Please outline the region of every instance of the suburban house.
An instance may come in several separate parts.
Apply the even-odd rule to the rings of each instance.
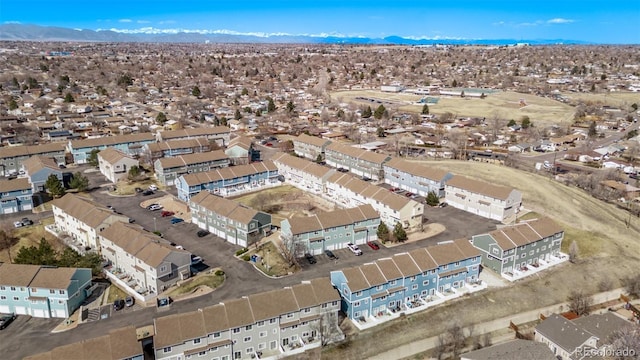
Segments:
[[[192,129],[185,129],[161,131],[157,132],[157,141],[183,140],[188,139],[205,138],[211,142],[215,142],[219,147],[226,147],[230,139],[230,128],[223,126],[216,126],[214,127],[204,127]]]
[[[558,360],[547,346],[535,341],[520,339],[514,339],[500,344],[494,345],[477,350],[471,351],[461,355],[460,360],[481,360],[504,359],[533,360]]]
[[[107,179],[113,183],[116,183],[120,180],[127,178],[129,170],[134,166],[139,166],[138,160],[120,151],[113,148],[108,148],[98,153],[98,162],[100,171]]]
[[[69,236],[76,243],[74,247],[78,252],[83,253],[86,251],[100,251],[99,236],[100,231],[104,230],[112,224],[118,222],[128,222],[128,217],[118,214],[111,210],[85,197],[71,193],[67,193],[63,197],[55,199],[51,202],[55,223],[56,233]]]
[[[323,195],[331,201],[343,207],[349,208],[365,204],[370,204],[379,213],[381,221],[391,228],[399,222],[406,228],[418,227],[422,224],[424,211],[424,204],[418,202],[362,180],[350,174],[344,173],[335,173],[328,178],[326,185],[327,192]]]
[[[440,169],[415,163],[409,162],[403,159],[395,157],[383,164],[384,172],[384,182],[394,187],[398,188],[426,197],[429,192],[433,192],[440,198],[445,197],[445,182],[452,178],[452,174]]]
[[[70,174],[67,171],[63,172],[53,158],[49,158],[40,156],[33,156],[23,162],[23,166],[24,176],[29,179],[34,193],[45,191],[45,183],[50,175],[55,175],[63,184],[68,183]]]
[[[65,143],[49,143],[51,144],[46,144],[30,146],[10,146],[0,147],[0,176],[4,176],[17,175],[22,166],[24,161],[33,156],[36,155],[44,157],[54,158],[57,164],[65,164]]]
[[[363,149],[334,142],[326,147],[325,154],[325,160],[328,165],[340,169],[345,169],[358,176],[375,180],[382,180],[384,177],[383,168],[383,164],[391,159],[391,157]]]
[[[340,297],[327,278],[317,278],[300,284],[226,301],[194,311],[154,318],[155,333],[154,338],[155,358],[159,360],[167,359],[256,359],[276,359],[300,353],[327,343],[341,340],[344,336],[338,326],[338,316]]]
[[[214,195],[205,190],[190,198],[189,203],[193,224],[239,246],[246,247],[258,241],[270,232],[272,227],[270,214],[252,209],[237,202]]]
[[[188,201],[190,197],[202,191],[208,191],[214,194],[222,196],[230,196],[258,190],[263,188],[277,186],[281,184],[278,178],[278,169],[272,161],[264,161],[255,163],[211,170],[207,172],[188,174],[180,176],[175,183],[178,193],[178,198],[184,201]]]
[[[160,158],[167,157],[171,157],[196,153],[207,152],[213,150],[213,147],[207,138],[192,138],[194,139],[176,140],[166,141],[147,144],[143,148],[143,153],[148,155],[151,163]]]
[[[377,238],[377,228],[380,223],[380,217],[371,205],[367,204],[355,208],[336,210],[317,214],[307,217],[295,217],[281,221],[281,238],[286,241],[292,241],[296,244],[295,248],[304,250],[299,253],[322,254],[324,250],[335,250],[345,248],[347,243],[364,244]]]
[[[284,177],[286,182],[304,191],[307,191],[317,195],[320,195],[326,191],[326,181],[331,175],[336,173],[335,169],[328,168],[311,161],[284,153],[279,153],[270,158],[278,168],[278,173]]]
[[[92,290],[92,269],[55,267],[35,265],[1,263],[0,268],[0,313],[14,313],[18,315],[28,315],[41,318],[68,318],[82,303],[90,294]]]
[[[522,193],[515,189],[488,183],[457,175],[446,181],[445,188],[445,200],[449,205],[467,212],[504,223],[509,223],[514,221],[522,205]]]
[[[573,320],[569,320],[558,314],[552,314],[535,327],[534,340],[542,343],[548,346],[558,360],[566,360],[590,358],[596,355],[606,353],[606,349],[610,346],[610,337],[615,331],[631,325],[628,321],[611,312],[600,314],[594,314],[578,318]]]
[[[444,297],[449,293],[455,293],[470,285],[478,282],[480,259],[480,252],[466,239],[460,239],[422,248],[381,259],[360,266],[333,271],[330,274],[332,284],[341,294],[341,309],[349,319],[362,322],[371,317],[375,318],[424,305],[436,298]]]
[[[116,222],[100,232],[101,255],[111,264],[105,268],[106,276],[125,289],[131,294],[138,297],[142,296],[142,300],[154,297],[160,292],[182,280],[190,278],[191,254],[185,250],[176,248],[172,246],[158,236],[141,228],[137,225],[121,222]]]
[[[26,357],[24,360],[45,360],[68,359],[111,359],[144,360],[144,353],[142,344],[137,338],[136,329],[133,325],[127,327],[111,330],[108,334],[93,338],[86,339],[66,345],[57,347],[47,352],[42,353]]]
[[[230,165],[230,160],[223,150],[217,150],[209,152],[182,155],[172,157],[160,158],[154,162],[154,169],[156,178],[162,184],[166,186],[171,186],[175,184],[176,179],[182,175],[205,172],[217,168],[226,167]]]
[[[19,178],[0,182],[0,214],[8,214],[21,211],[33,210],[33,192],[32,187],[27,178]]]
[[[560,250],[564,234],[564,230],[559,225],[549,218],[542,218],[523,222],[515,225],[502,227],[489,233],[472,236],[472,244],[482,252],[482,264],[484,268],[490,269],[503,276],[510,278],[514,277],[514,272],[523,272],[529,267],[536,268],[553,262],[553,258],[561,258]]]
[[[120,135],[94,138],[90,139],[76,140],[69,141],[67,150],[71,153],[76,164],[83,164],[88,162],[92,150],[96,149],[100,151],[109,148],[114,148],[130,156],[138,156],[142,153],[142,149],[144,145],[155,142],[155,137],[150,133],[138,133],[134,134]]]
[[[243,165],[251,163],[251,162],[260,160],[260,152],[254,148],[253,141],[249,138],[245,136],[239,136],[231,140],[224,151],[230,159],[233,165]]]
[[[293,139],[294,151],[296,155],[306,158],[312,161],[316,161],[319,155],[321,159],[325,159],[324,158],[325,151],[327,147],[331,142],[330,140],[308,135],[304,133]]]

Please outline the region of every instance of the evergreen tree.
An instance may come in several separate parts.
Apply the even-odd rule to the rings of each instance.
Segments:
[[[167,121],[168,120],[164,112],[159,112],[157,116],[156,117],[156,123],[160,125],[164,125]]]
[[[424,104],[422,108],[421,114],[426,115],[430,114],[429,113],[429,106],[426,104]]]
[[[508,127],[511,127],[516,125],[517,124],[515,120],[513,119],[511,119],[507,124]]]
[[[274,112],[276,110],[276,106],[272,98],[270,97],[267,98],[268,102],[267,111],[270,113]]]
[[[589,138],[594,137],[597,135],[596,122],[594,121],[592,121],[589,127],[588,134]]]
[[[12,98],[9,102],[8,106],[9,110],[14,110],[18,108],[18,105],[16,101]]]
[[[242,115],[239,109],[236,109],[235,111],[234,118],[235,120],[239,120],[242,119]]]
[[[393,233],[394,238],[399,242],[403,242],[407,240],[407,235],[405,230],[400,222],[397,222],[394,228]]]
[[[380,138],[385,137],[385,132],[383,128],[382,127],[378,127],[377,130],[377,136],[380,137]]]
[[[86,191],[89,185],[89,179],[81,173],[79,172],[75,172],[72,177],[69,184],[70,188],[76,189],[81,192]]]
[[[98,153],[101,151],[97,149],[92,149],[87,159],[87,163],[88,163],[92,166],[96,167],[99,165],[98,158]]]
[[[372,115],[372,110],[370,106],[367,106],[362,112],[362,118],[370,118]]]
[[[316,159],[316,163],[318,163],[322,162],[322,155],[320,154],[318,154]]]
[[[523,116],[521,121],[521,125],[523,129],[526,129],[532,126],[532,124],[530,118],[527,116]]]
[[[291,101],[290,101],[286,104],[286,108],[289,113],[292,113],[295,109],[295,104]]]
[[[44,186],[47,191],[54,197],[59,197],[64,195],[65,191],[64,187],[62,183],[55,174],[51,174],[47,179]]]
[[[426,204],[430,206],[437,206],[439,203],[439,199],[437,195],[434,191],[430,191],[427,195],[426,200]]]
[[[128,172],[128,179],[133,180],[137,178],[141,173],[141,170],[139,166],[135,165],[131,167]]]
[[[375,119],[379,119],[378,120],[382,118],[386,111],[386,108],[381,104],[375,111],[373,115]]]
[[[65,96],[64,101],[66,103],[70,103],[75,102],[75,100],[72,94],[68,92]]]
[[[194,86],[192,90],[192,95],[196,97],[200,97],[201,96],[201,92],[198,86]]]
[[[387,226],[384,222],[381,222],[378,227],[377,230],[377,237],[380,241],[384,243],[384,242],[388,241],[389,237],[389,230]]]

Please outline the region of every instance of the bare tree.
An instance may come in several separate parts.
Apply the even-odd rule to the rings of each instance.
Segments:
[[[575,240],[573,240],[569,248],[569,261],[573,263],[576,261],[579,255],[579,252],[578,245]]]
[[[582,290],[572,290],[567,298],[568,302],[569,310],[577,314],[578,316],[587,315],[589,314],[591,305],[592,305],[593,301],[590,296],[586,295]]]
[[[299,242],[296,242],[291,235],[286,235],[282,234],[280,241],[276,242],[277,246],[283,257],[289,264],[291,266],[298,265],[298,260],[305,252],[304,245]]]
[[[629,277],[625,279],[622,281],[625,288],[628,294],[634,296],[640,296],[640,275],[636,275],[636,276]]]
[[[626,360],[637,359],[638,353],[640,350],[640,325],[634,324],[615,331],[608,339],[612,347],[612,353],[615,354],[611,359],[620,360]]]
[[[8,255],[9,261],[12,262],[11,247],[18,243],[19,239],[15,236],[14,231],[11,227],[9,222],[3,222],[0,228],[0,250],[6,250]]]
[[[337,322],[337,316],[332,313],[323,313],[310,327],[312,331],[312,336],[316,336],[320,341],[322,347],[323,347],[330,343],[338,325]]]

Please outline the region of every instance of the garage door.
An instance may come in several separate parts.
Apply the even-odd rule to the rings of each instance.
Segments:
[[[360,239],[355,239],[355,244],[360,245],[366,244],[367,241],[366,236],[364,233],[362,234],[360,234],[358,235],[363,237]]]
[[[24,205],[23,208],[22,206],[23,210],[30,210],[32,209],[32,205],[30,204],[26,204],[28,205]]]
[[[0,305],[0,313],[2,313],[6,314],[11,313],[10,309],[8,305]]]
[[[59,318],[66,318],[67,316],[67,314],[65,310],[63,309],[58,309],[56,310],[52,310],[52,317]]]
[[[16,306],[15,309],[15,313],[19,315],[27,315],[27,311],[26,307],[18,306]]]
[[[9,214],[14,212],[17,210],[13,207],[8,207],[10,208],[4,208],[3,210],[3,214]]]
[[[175,180],[170,180],[166,182],[166,186],[171,186],[175,185]]]
[[[45,318],[49,316],[46,316],[45,311],[41,309],[34,309],[33,312],[32,316],[34,317]]]

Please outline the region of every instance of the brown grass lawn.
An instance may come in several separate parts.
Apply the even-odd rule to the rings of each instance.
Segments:
[[[577,100],[587,102],[599,103],[605,105],[621,107],[625,110],[630,108],[631,104],[636,103],[640,104],[640,96],[638,93],[626,92],[598,93],[575,93],[569,92],[561,94],[572,100]]]
[[[548,178],[497,165],[476,162],[439,161],[423,163],[450,170],[451,172],[494,183],[516,187],[522,191],[524,206],[538,214],[552,217],[566,229],[564,248],[565,252],[572,241],[577,241],[579,249],[579,258],[576,264],[566,263],[532,278],[519,281],[510,286],[490,289],[476,295],[465,297],[448,304],[381,325],[366,331],[354,332],[347,344],[325,349],[322,354],[327,358],[363,359],[387,349],[440,334],[447,325],[456,321],[466,326],[565,301],[570,291],[577,288],[589,293],[599,292],[599,283],[607,281],[613,289],[621,286],[621,279],[640,273],[640,219],[634,217],[629,228],[624,224],[629,217],[625,212],[612,205],[596,200],[580,189],[569,187]],[[537,214],[522,216],[529,219]],[[469,311],[469,309],[483,309],[480,311]]]
[[[281,255],[275,244],[272,242],[263,243],[258,249],[251,247],[249,252],[245,253],[250,256],[256,253],[264,260],[255,264],[258,269],[268,275],[273,276],[283,276],[300,270],[295,266],[290,266]]]
[[[21,247],[37,246],[43,237],[50,243],[55,250],[60,251],[64,250],[65,246],[59,239],[44,230],[44,225],[48,225],[54,222],[53,217],[43,219],[38,223],[31,226],[18,228],[14,230],[14,234],[19,240],[16,245],[12,246],[10,250],[12,258],[16,256]],[[5,249],[0,252],[0,262],[9,262],[9,252]]]
[[[170,296],[177,296],[185,294],[189,294],[199,287],[204,286],[214,289],[222,285],[225,279],[224,275],[216,275],[214,269],[213,272],[208,271],[205,273],[201,273],[183,282],[181,282],[180,286],[175,287],[171,290],[165,293],[165,295]]]
[[[127,293],[115,285],[112,284],[109,288],[109,292],[107,300],[107,304],[112,304],[115,300],[120,299],[124,300],[128,295]]]

